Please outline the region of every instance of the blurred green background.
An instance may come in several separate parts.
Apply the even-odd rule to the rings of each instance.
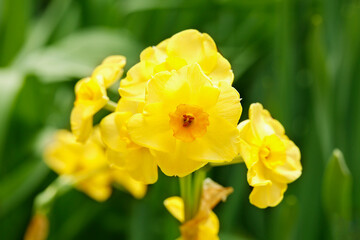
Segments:
[[[127,68],[138,62],[140,50],[157,43],[184,29],[193,28],[209,33],[214,39],[220,51],[231,62],[235,75],[234,85],[241,94],[244,111],[241,120],[247,119],[247,109],[251,103],[259,101],[285,126],[288,136],[300,147],[302,154],[303,176],[290,186],[281,204],[275,208],[261,210],[251,205],[247,199],[251,190],[246,181],[246,170],[244,164],[213,169],[210,174],[214,180],[226,186],[234,186],[235,192],[214,210],[220,218],[220,238],[225,240],[250,239],[360,239],[360,101],[360,0],[354,0],[165,0],[52,0],[0,0],[0,239],[21,239],[31,216],[33,198],[57,177],[42,161],[41,153],[44,140],[53,129],[69,128],[69,118],[74,98],[73,88],[77,79],[90,75],[92,69],[107,55],[122,54],[128,58]],[[51,226],[49,239],[129,239],[133,240],[174,239],[179,235],[177,222],[164,208],[162,202],[166,197],[179,194],[177,179],[160,176],[159,182],[149,188],[148,195],[142,200],[134,200],[129,194],[116,190],[108,201],[98,204],[76,189],[57,199],[50,215]],[[338,150],[331,158],[334,147],[343,151],[344,160]],[[116,100],[116,86],[111,97]]]

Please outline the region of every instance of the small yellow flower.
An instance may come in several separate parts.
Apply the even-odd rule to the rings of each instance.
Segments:
[[[147,148],[143,147],[132,142],[128,134],[127,123],[130,117],[142,109],[139,105],[139,103],[131,102],[121,99],[118,104],[117,109],[115,112],[108,115],[101,121],[100,126],[101,134],[104,142],[107,147],[107,154],[108,160],[113,166],[126,172],[133,178],[145,184],[151,184],[157,181],[158,175],[157,165],[154,157]]]
[[[250,106],[249,115],[249,120],[242,121],[238,126],[241,138],[239,148],[240,153],[248,169],[247,178],[250,186],[254,187],[250,197],[250,202],[254,205],[260,208],[272,207],[278,205],[283,198],[283,195],[287,188],[287,184],[293,182],[301,175],[302,169],[300,161],[300,152],[297,146],[285,135],[285,131],[281,123],[271,117],[270,113],[259,103],[255,103]]]
[[[184,202],[182,198],[176,196],[168,198],[163,202],[168,211],[178,220],[182,223],[180,228],[181,234],[181,240],[218,240],[219,226],[219,220],[216,215],[212,210],[220,201],[225,201],[227,197],[234,190],[231,188],[225,188],[209,179],[205,179],[204,184],[200,206],[198,212],[194,218],[189,220],[185,222]]]
[[[71,122],[71,129],[77,140],[77,141],[82,142],[86,141],[91,134],[93,122],[93,116],[106,105],[109,100],[105,89],[108,87],[121,77],[126,61],[123,56],[110,56],[103,61],[93,72],[91,77],[82,79],[75,85],[75,92],[76,98],[74,103],[74,107],[71,113],[70,124]]]
[[[201,33],[196,30],[191,29],[177,33],[170,38],[153,47],[146,48],[140,55],[140,62],[131,68],[128,72],[126,78],[120,82],[119,92],[122,97],[130,99],[134,101],[144,101],[145,97],[145,89],[147,81],[155,74],[164,71],[178,70],[187,65],[198,63],[205,74],[216,84],[220,82],[231,85],[234,77],[229,63],[217,50],[216,45],[212,38],[207,33]]]
[[[148,82],[146,99],[143,112],[133,115],[128,121],[128,130],[131,140],[137,144],[150,149],[162,171],[168,176],[184,176],[200,168],[209,162],[218,162],[231,161],[237,154],[237,149],[239,133],[236,127],[242,111],[239,93],[229,85],[220,83],[216,85],[205,75],[198,64],[192,64],[175,71],[165,71],[157,74]]]
[[[83,142],[87,140],[91,133],[93,125],[93,115],[106,105],[109,99],[107,96],[106,91],[101,82],[94,78],[83,78],[76,84],[75,89],[76,98],[74,104],[71,114],[70,121],[71,125],[71,129],[76,138],[78,142]]]
[[[111,194],[112,190],[111,185],[114,181],[119,183],[131,192],[136,197],[140,197],[144,195],[146,191],[146,187],[142,183],[138,182],[126,175],[123,171],[109,168],[106,159],[105,149],[101,140],[98,128],[95,129],[87,142],[83,144],[76,141],[74,135],[70,132],[65,130],[61,130],[56,133],[52,142],[50,142],[45,151],[44,156],[45,161],[50,168],[60,175],[67,175],[75,178],[76,182],[76,188],[84,192],[97,201],[105,201]]]
[[[110,56],[103,60],[103,62],[97,67],[95,69],[92,74],[92,77],[103,81],[105,88],[107,88],[111,86],[115,81],[119,80],[122,75],[124,71],[123,69],[126,63],[126,58],[122,56],[118,55],[114,55],[116,56]]]

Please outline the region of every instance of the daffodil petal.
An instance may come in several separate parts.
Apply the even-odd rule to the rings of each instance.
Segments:
[[[85,142],[91,134],[93,125],[93,119],[92,117],[86,118],[83,117],[83,109],[80,107],[74,107],[71,113],[70,120],[71,125],[71,129],[77,141],[81,142]]]
[[[115,112],[110,114],[103,118],[100,124],[100,129],[102,138],[105,144],[110,148],[117,151],[124,151],[129,143],[129,140],[126,128],[127,120],[131,117],[132,113],[128,112]]]
[[[179,142],[179,150],[182,154],[187,156],[192,159],[198,161],[206,161],[215,162],[230,161],[238,154],[239,134],[238,129],[227,121],[221,118],[217,118],[209,117],[210,123],[204,136],[199,138],[192,142]],[[219,132],[219,126],[221,126],[221,130]]]
[[[258,161],[249,169],[247,174],[247,178],[249,185],[254,187],[261,186],[271,185],[272,183],[271,179],[270,181],[267,175],[267,171],[265,168],[265,167],[261,161]]]
[[[184,203],[182,198],[175,196],[174,197],[170,197],[165,200],[164,203],[164,204],[166,208],[175,218],[181,222],[184,222],[185,215],[184,212]]]
[[[171,151],[175,150],[175,139],[172,135],[172,131],[169,125],[169,116],[163,113],[163,104],[161,103],[147,104],[145,108],[143,114],[136,114],[131,117],[128,122],[128,128],[131,139],[133,141],[139,145],[149,148],[164,152]]]
[[[283,199],[283,195],[287,188],[287,184],[272,182],[274,183],[263,186],[256,186],[252,191],[249,198],[251,203],[252,204],[259,208],[262,208],[273,207],[279,204],[282,200]]]
[[[114,180],[122,186],[136,198],[139,199],[143,198],[145,195],[147,190],[147,186],[143,183],[134,179],[134,178],[125,171],[121,170],[113,170],[112,173]]]
[[[138,148],[129,149],[123,152],[119,152],[108,149],[107,151],[107,155],[109,163],[115,167],[123,170],[129,173],[130,176],[136,180],[145,184],[152,184],[156,182],[158,178],[158,173],[157,164],[154,157],[149,150],[145,148],[140,147]]]
[[[186,155],[182,155],[181,152],[180,152],[175,149],[175,151],[171,152],[162,152],[154,150],[150,150],[155,157],[158,165],[164,174],[168,176],[174,176],[183,177],[195,171],[204,166],[208,162],[195,161],[191,159],[189,159]]]
[[[236,89],[223,83],[219,83],[220,94],[215,106],[209,112],[209,114],[213,114],[219,117],[221,117],[225,119],[235,126],[237,125],[241,115],[242,111],[242,107],[240,103],[240,96]]]
[[[283,165],[276,166],[274,169],[274,173],[277,180],[284,183],[290,183],[294,181],[298,178],[299,178],[302,172],[302,167],[300,161],[301,156],[300,155],[300,151],[299,149],[292,141],[288,140],[282,140],[285,142],[286,152],[286,159]]]
[[[231,70],[231,66],[229,62],[219,53],[217,53],[217,63],[215,66],[208,75],[214,83],[218,84],[219,83],[225,83],[230,86],[233,83],[234,77],[233,71]]]
[[[262,140],[265,136],[269,136],[270,135],[275,134],[275,132],[271,125],[269,124],[267,120],[267,116],[266,112],[264,112],[263,106],[259,103],[253,103],[255,104],[251,104],[249,111],[249,117],[252,122],[253,129],[255,134]]]

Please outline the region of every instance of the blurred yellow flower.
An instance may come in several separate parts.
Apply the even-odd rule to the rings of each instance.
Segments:
[[[283,198],[283,195],[287,188],[287,184],[293,182],[301,175],[302,169],[300,161],[300,152],[297,146],[285,135],[285,131],[281,123],[271,117],[270,113],[259,103],[255,103],[250,106],[249,113],[249,119],[240,123],[238,127],[240,131],[240,138],[239,151],[248,169],[247,177],[249,185],[254,187],[250,195],[250,202],[254,205],[260,208],[272,207],[278,205]]]
[[[145,184],[151,184],[157,182],[158,174],[157,165],[154,157],[147,148],[138,145],[133,142],[128,135],[127,124],[129,118],[135,113],[136,113],[142,109],[139,105],[139,103],[131,102],[121,99],[118,104],[117,110],[104,118],[102,120],[100,124],[101,135],[104,142],[107,147],[107,153],[108,161],[115,167],[127,172],[131,176],[135,179]]]
[[[228,195],[233,192],[233,188],[225,188],[208,178],[204,181],[201,201],[200,203],[200,207],[195,217],[185,222],[185,215],[184,202],[182,198],[176,196],[168,198],[163,202],[168,211],[178,220],[182,223],[180,228],[181,234],[181,240],[218,240],[219,226],[219,220],[216,215],[212,210],[220,201],[225,201]]]
[[[106,159],[105,150],[101,140],[98,128],[95,128],[88,141],[84,144],[77,142],[73,134],[66,130],[61,130],[57,131],[54,137],[45,150],[44,155],[45,161],[50,168],[60,175],[67,175],[73,177],[76,183],[76,188],[84,192],[97,201],[105,201],[111,194],[112,190],[111,185],[114,181],[120,184],[135,196],[139,198],[145,195],[146,190],[146,186],[128,176],[126,172],[109,168]]]
[[[122,76],[126,60],[123,56],[110,56],[105,59],[93,72],[91,77],[85,78],[78,81],[75,87],[75,92],[76,98],[74,103],[74,107],[71,113],[70,124],[71,122],[71,129],[77,140],[78,141],[82,142],[86,141],[91,134],[94,114],[96,113],[106,105],[109,100],[106,92],[106,88],[113,84],[117,80]]]
[[[207,33],[201,33],[196,30],[185,30],[174,35],[170,38],[153,47],[146,48],[140,55],[140,62],[132,67],[128,72],[126,78],[120,82],[119,94],[123,97],[135,101],[144,101],[145,97],[145,89],[147,81],[155,74],[164,71],[178,70],[187,65],[198,63],[203,71],[214,84],[220,83],[231,85],[234,77],[229,63],[217,50],[216,45],[212,38]]]
[[[150,149],[162,171],[168,176],[185,176],[210,162],[218,162],[231,161],[237,154],[239,133],[236,127],[242,111],[239,93],[227,83],[215,85],[204,73],[198,64],[191,64],[178,70],[166,71],[157,74],[148,82],[146,99],[143,112],[133,115],[128,121],[128,130],[131,140],[137,144]]]

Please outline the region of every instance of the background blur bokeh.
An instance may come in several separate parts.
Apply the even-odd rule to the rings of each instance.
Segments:
[[[69,128],[69,118],[74,98],[73,88],[76,80],[85,76],[108,55],[121,54],[128,58],[127,69],[138,61],[141,50],[157,43],[184,29],[192,28],[211,34],[220,51],[231,62],[235,77],[234,85],[241,94],[244,111],[241,120],[246,119],[249,104],[259,101],[285,126],[288,136],[300,147],[302,154],[303,176],[290,186],[281,204],[275,208],[261,210],[251,205],[247,199],[251,190],[246,181],[246,170],[244,164],[215,168],[210,173],[214,180],[226,186],[233,186],[235,190],[226,203],[220,204],[215,210],[220,219],[220,238],[225,240],[250,239],[360,239],[360,6],[359,0],[163,0],[0,0],[0,239],[21,239],[31,216],[33,198],[55,179],[56,175],[42,161],[43,142],[54,129]],[[49,239],[131,239],[135,240],[174,239],[179,235],[176,221],[163,206],[163,199],[179,193],[177,178],[169,178],[162,175],[157,183],[149,188],[148,195],[142,200],[136,200],[126,193],[115,189],[109,201],[98,203],[74,189],[57,200],[50,215],[51,227]],[[339,148],[343,153],[349,172],[341,159],[333,158],[332,164],[328,164],[334,148]],[[117,87],[113,86],[110,97],[117,101]]]

